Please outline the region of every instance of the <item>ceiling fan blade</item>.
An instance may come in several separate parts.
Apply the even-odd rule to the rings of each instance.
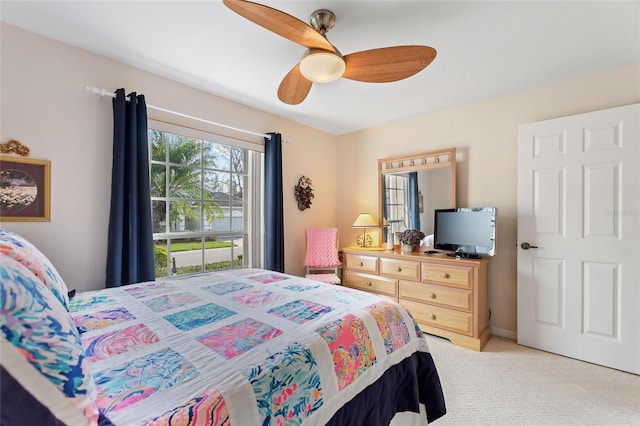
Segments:
[[[278,90],[278,98],[283,102],[292,105],[296,105],[302,102],[307,96],[312,86],[312,82],[303,77],[301,73],[300,74],[299,64],[296,64],[287,74],[283,79]]]
[[[308,48],[316,48],[335,52],[335,49],[328,40],[313,28],[297,18],[276,9],[263,5],[244,0],[223,0],[223,3],[229,8],[240,15],[260,26],[294,42]]]
[[[346,64],[346,70],[343,77],[352,80],[377,83],[398,81],[414,75],[428,66],[436,56],[436,50],[427,46],[410,45],[381,48],[353,53],[343,57]]]

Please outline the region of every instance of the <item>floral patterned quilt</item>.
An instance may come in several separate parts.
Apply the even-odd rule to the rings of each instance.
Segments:
[[[184,425],[188,424],[237,425],[323,425],[329,423],[340,410],[373,383],[382,379],[386,371],[418,353],[429,354],[426,340],[408,312],[399,305],[372,294],[270,271],[255,269],[243,269],[147,283],[78,294],[69,303],[71,315],[80,333],[85,358],[98,390],[98,408],[115,425]],[[432,378],[425,388],[440,390],[437,374],[433,365]],[[444,407],[427,407],[435,412],[444,411]]]

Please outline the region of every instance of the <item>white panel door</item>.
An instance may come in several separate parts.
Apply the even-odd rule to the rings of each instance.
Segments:
[[[518,152],[518,343],[609,367],[640,374],[640,175],[640,104],[631,105],[519,126]]]

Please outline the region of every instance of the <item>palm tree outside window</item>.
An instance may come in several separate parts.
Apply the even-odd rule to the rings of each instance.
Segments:
[[[213,270],[260,265],[259,252],[259,226],[262,209],[259,196],[261,152],[227,144],[228,140],[215,135],[189,135],[187,130],[176,126],[169,131],[152,122],[149,128],[151,192],[156,277],[193,274]]]

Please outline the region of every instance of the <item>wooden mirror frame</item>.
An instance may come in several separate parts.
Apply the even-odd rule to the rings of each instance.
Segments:
[[[456,148],[446,149],[415,154],[382,158],[378,160],[378,182],[379,206],[378,211],[379,225],[382,230],[383,223],[383,206],[384,198],[382,182],[384,175],[418,171],[424,171],[447,168],[449,169],[450,197],[450,205],[446,206],[437,206],[437,208],[456,208]],[[379,232],[379,245],[382,245],[384,232]]]

